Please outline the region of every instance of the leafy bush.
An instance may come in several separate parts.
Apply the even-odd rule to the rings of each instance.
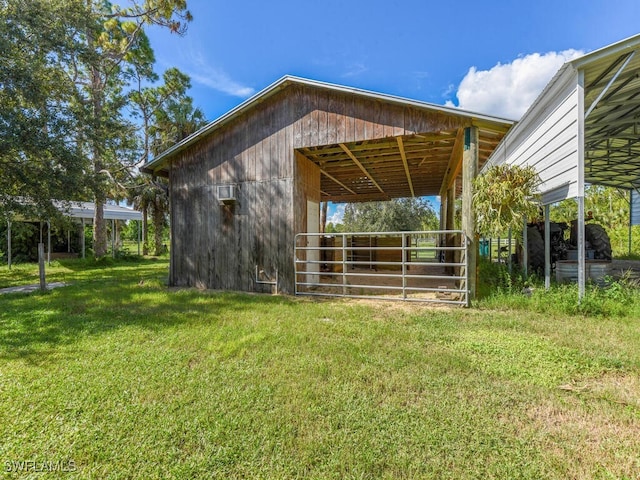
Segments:
[[[536,216],[539,206],[536,188],[540,180],[535,168],[504,164],[490,167],[486,172],[474,179],[474,186],[473,206],[476,216],[476,227],[477,233],[489,237],[497,237],[504,236],[510,228],[515,232],[521,231],[523,219]]]

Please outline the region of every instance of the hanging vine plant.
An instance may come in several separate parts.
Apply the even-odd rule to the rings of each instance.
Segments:
[[[478,234],[491,237],[505,236],[510,228],[515,233],[522,229],[523,218],[536,217],[539,205],[539,196],[535,190],[541,181],[535,169],[530,166],[523,167],[504,164],[490,167],[487,171],[474,179],[473,185],[474,189],[473,206],[476,217],[476,229]]]

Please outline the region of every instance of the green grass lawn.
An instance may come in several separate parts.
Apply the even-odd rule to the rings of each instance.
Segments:
[[[48,271],[48,281],[65,281],[72,285],[45,293],[0,295],[0,467],[7,478],[19,477],[18,462],[31,461],[41,470],[46,462],[76,469],[57,478],[411,478],[640,478],[640,320],[632,316],[596,317],[502,309],[488,302],[475,309],[448,309],[370,301],[315,301],[286,297],[166,289],[167,260],[106,261],[57,261]],[[0,268],[0,287],[37,280],[35,267]]]

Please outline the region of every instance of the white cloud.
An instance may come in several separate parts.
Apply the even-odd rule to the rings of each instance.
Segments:
[[[344,215],[345,208],[346,204],[330,204],[328,208],[336,208],[329,216],[328,214],[327,223],[333,223],[334,225],[342,223]]]
[[[368,67],[362,62],[356,62],[345,66],[347,71],[341,76],[345,78],[358,76],[368,71]]]
[[[584,52],[572,49],[559,52],[535,53],[520,57],[510,63],[504,64],[499,63],[489,70],[478,70],[475,66],[470,68],[458,87],[456,95],[458,99],[458,107],[467,110],[513,119],[519,119],[534,101],[553,76],[565,62],[584,54]],[[455,106],[453,102],[447,101],[446,106]]]
[[[220,69],[213,67],[199,52],[190,57],[190,67],[185,69],[193,81],[229,95],[244,98],[251,96],[255,92],[254,88],[243,85],[238,82],[231,79],[227,73]]]

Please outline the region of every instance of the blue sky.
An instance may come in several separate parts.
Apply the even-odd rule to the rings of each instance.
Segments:
[[[640,32],[640,4],[638,0],[502,1],[358,0],[295,0],[247,1],[187,0],[193,19],[185,36],[181,37],[154,28],[148,33],[156,55],[158,72],[174,65],[192,77],[191,97],[211,121],[284,75],[289,74],[391,94],[439,104],[455,105],[473,111],[518,119],[565,60],[602,47]]]

